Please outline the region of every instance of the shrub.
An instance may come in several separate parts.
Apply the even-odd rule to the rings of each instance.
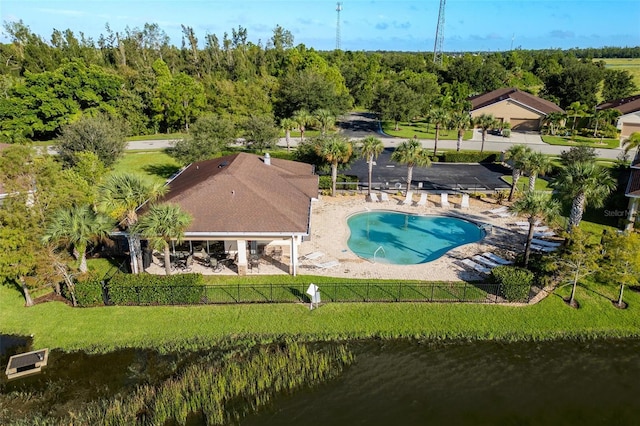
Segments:
[[[492,163],[500,160],[501,153],[488,151],[483,152],[473,151],[446,151],[441,157],[440,161],[448,163]]]
[[[350,176],[342,174],[338,174],[337,179],[336,190],[358,190],[358,180],[357,176]],[[330,190],[332,185],[331,179],[331,175],[320,175],[319,178],[319,190]],[[354,182],[346,184],[341,182]]]
[[[142,305],[155,304],[192,304],[201,302],[204,294],[203,277],[199,274],[180,274],[168,276],[144,275],[116,274],[108,283],[109,300],[115,305],[125,305],[138,304]]]
[[[103,294],[101,280],[97,278],[93,278],[88,280],[75,282],[75,295],[78,306],[85,307],[103,304]],[[66,297],[70,299],[70,296]]]
[[[531,286],[534,276],[532,272],[523,268],[512,266],[499,266],[492,269],[491,274],[492,278],[495,282],[500,284],[500,289],[502,296],[510,302],[523,302],[527,301]]]

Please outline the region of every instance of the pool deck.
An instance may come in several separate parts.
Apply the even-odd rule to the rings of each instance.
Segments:
[[[470,209],[460,209],[460,196],[450,195],[451,208],[439,208],[439,197],[430,193],[427,207],[401,204],[405,197],[390,196],[390,202],[366,202],[363,194],[356,195],[322,196],[313,206],[311,227],[312,233],[310,240],[303,242],[300,248],[301,255],[319,251],[324,255],[312,262],[302,262],[298,273],[324,276],[410,280],[437,280],[454,281],[480,279],[480,275],[461,266],[458,261],[489,251],[508,259],[513,259],[517,253],[521,252],[526,238],[524,233],[516,231],[510,224],[526,219],[516,217],[500,218],[486,212],[499,206],[491,202],[470,199]],[[346,220],[350,215],[369,210],[386,210],[416,214],[458,217],[479,224],[491,225],[484,239],[478,242],[464,245],[451,250],[438,259],[428,263],[413,265],[399,265],[376,263],[359,257],[349,250],[347,243],[349,232]],[[336,260],[340,263],[326,270],[312,265]]]

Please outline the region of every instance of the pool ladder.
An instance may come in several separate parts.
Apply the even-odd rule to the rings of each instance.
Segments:
[[[383,253],[386,259],[386,253],[383,247],[383,246],[380,245],[374,252],[373,256],[373,260],[374,264],[376,262],[376,258],[378,251],[382,250]]]

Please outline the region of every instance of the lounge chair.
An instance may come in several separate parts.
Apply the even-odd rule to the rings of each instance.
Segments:
[[[319,251],[316,251],[309,253],[300,257],[300,260],[314,260],[324,256],[324,253]]]
[[[499,266],[499,264],[483,256],[479,255],[474,255],[476,256],[473,256],[472,260],[476,261],[478,264],[482,264],[490,268],[495,268],[493,267]]]
[[[505,211],[503,212],[495,213],[494,216],[497,216],[501,218],[508,218],[513,216],[515,214],[507,211]]]
[[[534,226],[534,232],[545,232],[549,230],[549,227],[547,226]],[[522,231],[527,232],[529,231],[529,226],[527,225],[525,226],[518,226]]]
[[[508,207],[506,206],[501,206],[501,207],[493,209],[487,210],[486,213],[492,214],[494,215],[499,213],[503,213],[508,211]]]
[[[469,199],[469,195],[467,194],[462,194],[461,205],[460,203],[460,208],[463,209],[463,208],[468,209],[470,208]]]
[[[416,204],[416,206],[426,206],[427,202],[427,193],[422,193],[419,200]]]
[[[379,201],[377,195],[374,193],[372,193],[368,195],[368,201],[373,202],[377,202]]]
[[[339,265],[341,263],[337,260],[333,260],[322,263],[315,263],[312,265],[320,269],[329,269]]]
[[[488,274],[490,273],[490,269],[475,262],[469,259],[464,259],[460,261],[462,262],[461,263],[470,268],[476,271],[484,274]]]
[[[519,222],[514,222],[513,226],[514,225],[518,227],[524,227],[528,229],[530,225],[531,224],[527,221],[517,221]],[[538,221],[537,220],[534,224],[534,226],[538,226],[540,222]]]
[[[536,245],[533,244],[530,246],[531,250],[543,252],[552,252],[557,250],[557,247],[553,247]]]
[[[547,241],[539,239],[534,239],[536,238],[532,239],[532,244],[541,246],[550,247],[559,247],[563,244],[560,243]]]
[[[413,193],[412,191],[407,191],[405,198],[405,200],[401,203],[405,205],[409,205],[412,203]]]
[[[441,193],[441,203],[440,203],[442,208],[449,208],[450,206],[450,204],[448,200],[448,193]]]
[[[385,192],[381,192],[380,195],[380,202],[388,202],[390,201],[387,193]]]
[[[555,232],[551,231],[539,232],[535,232],[535,230],[533,236],[537,238],[551,237],[556,236]]]
[[[496,263],[504,265],[512,264],[514,262],[501,258],[503,257],[498,256],[493,253],[489,252],[484,252],[486,253],[482,253],[482,256],[487,258],[495,262]]]

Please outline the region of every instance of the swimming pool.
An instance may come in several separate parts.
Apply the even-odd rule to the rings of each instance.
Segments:
[[[424,216],[388,211],[370,211],[350,216],[347,220],[350,231],[348,246],[359,257],[372,260],[376,262],[406,265],[430,262],[440,257],[452,249],[463,245],[481,240],[485,235],[484,230],[472,223],[458,218],[438,216]]]

